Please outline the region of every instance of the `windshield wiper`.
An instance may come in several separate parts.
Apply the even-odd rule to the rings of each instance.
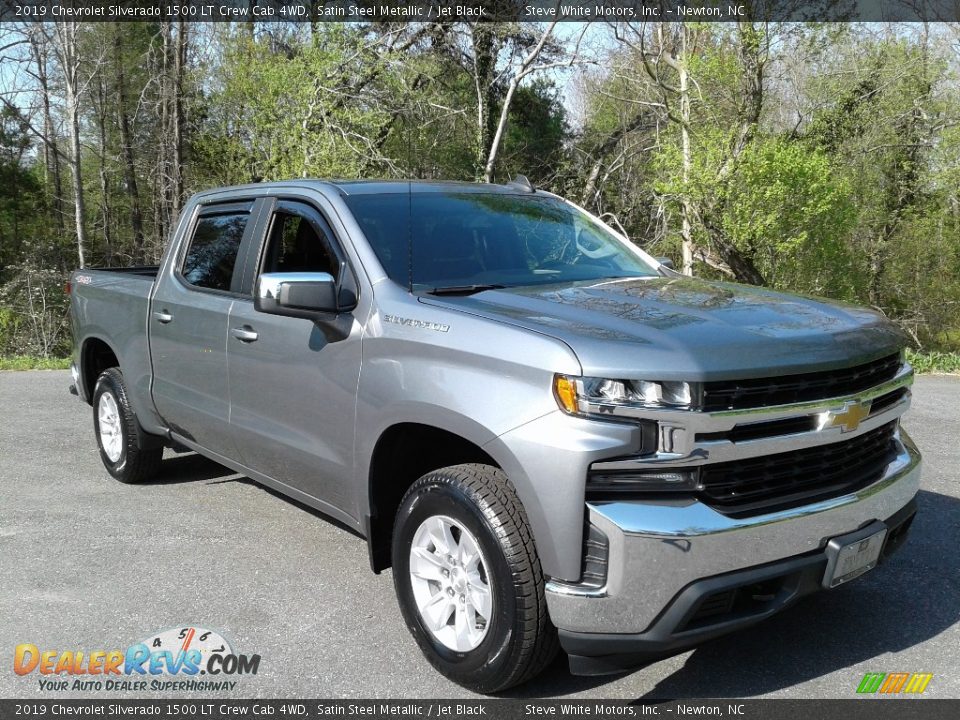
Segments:
[[[437,295],[469,295],[488,290],[505,288],[507,286],[500,284],[469,284],[471,285],[449,286],[444,286],[432,288],[426,291],[428,294]]]

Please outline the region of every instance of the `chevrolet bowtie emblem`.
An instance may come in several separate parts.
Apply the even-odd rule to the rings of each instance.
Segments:
[[[871,402],[850,401],[845,404],[841,411],[828,411],[821,413],[820,430],[830,427],[840,427],[842,433],[851,432],[857,429],[862,421],[870,415],[871,407]]]

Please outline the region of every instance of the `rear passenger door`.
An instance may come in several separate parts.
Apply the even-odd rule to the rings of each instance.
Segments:
[[[335,508],[351,512],[355,496],[350,484],[353,466],[354,418],[360,363],[361,326],[352,312],[343,312],[322,322],[256,312],[251,295],[233,302],[227,339],[232,424],[243,465]],[[339,280],[342,273],[354,273],[329,223],[316,207],[304,201],[278,200],[273,208],[263,210],[265,241],[256,272],[284,273],[327,272]]]
[[[157,409],[174,432],[196,445],[224,456],[235,457],[236,453],[229,426],[229,399],[226,354],[228,322],[231,305],[242,293],[244,258],[253,236],[255,210],[262,201],[247,201],[202,205],[187,228],[188,241],[182,244],[177,257],[171,259],[158,281],[148,320],[153,368],[153,397]]]

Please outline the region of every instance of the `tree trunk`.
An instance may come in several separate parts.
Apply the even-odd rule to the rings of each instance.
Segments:
[[[682,263],[681,268],[682,275],[693,276],[693,254],[694,248],[692,236],[692,212],[689,187],[692,158],[689,128],[691,118],[689,88],[687,42],[687,28],[684,24],[681,28],[681,56],[679,60],[679,83],[681,126],[682,158],[682,182],[683,190],[681,208]]]
[[[155,211],[156,236],[155,243],[162,245],[170,227],[170,212],[172,201],[170,186],[171,176],[170,170],[171,162],[171,152],[169,139],[171,106],[171,84],[170,80],[172,61],[172,22],[163,22],[162,27],[162,45],[160,79],[160,136],[158,144],[158,174],[155,195],[155,201],[158,206]]]
[[[79,133],[79,111],[74,89],[68,84],[66,89],[68,126],[70,134],[70,145],[71,155],[69,164],[73,183],[74,201],[75,211],[74,216],[76,228],[79,266],[82,270],[86,265],[86,252],[87,240],[85,226],[85,208],[81,160],[81,153]]]
[[[639,114],[628,123],[621,126],[607,135],[601,144],[593,149],[589,155],[595,159],[581,195],[581,205],[588,208],[592,203],[597,190],[597,181],[603,168],[603,161],[627,135],[641,130],[645,131],[651,129],[651,121],[644,113]]]
[[[63,74],[65,98],[65,107],[70,148],[69,164],[73,183],[74,209],[79,267],[83,268],[86,264],[87,239],[85,225],[85,208],[81,158],[79,115],[79,62],[77,42],[78,22],[70,21],[55,24],[54,30],[57,41],[55,47]]]
[[[741,66],[739,119],[730,150],[717,172],[714,181],[717,188],[715,195],[718,199],[711,207],[699,208],[702,222],[718,255],[740,281],[756,285],[766,285],[766,280],[757,267],[753,257],[737,248],[723,230],[718,220],[724,211],[725,186],[734,171],[741,156],[755,135],[763,108],[763,85],[766,60],[764,43],[766,39],[765,30],[760,30],[751,22],[739,22],[738,27],[738,55]]]
[[[502,142],[508,119],[510,107],[512,103],[513,97],[520,81],[520,77],[514,77],[510,82],[507,93],[503,101],[500,118],[494,136],[490,143],[490,147],[484,169],[483,181],[490,184],[493,181],[494,169],[499,149]]]
[[[484,169],[484,182],[488,183],[492,182],[496,160],[505,132],[514,95],[522,80],[537,69],[535,65],[545,44],[555,28],[557,21],[555,20],[546,29],[535,46],[529,52],[511,79],[507,92],[502,104],[500,116],[495,132],[491,141]]]
[[[178,220],[181,211],[184,187],[183,178],[183,84],[186,65],[187,41],[187,26],[182,18],[178,22],[178,31],[174,63],[173,106],[171,114],[172,128],[172,156],[171,171],[172,177],[171,188],[172,192],[171,205],[171,225],[175,224]]]
[[[497,53],[494,29],[485,23],[479,23],[474,26],[472,35],[474,56],[474,78],[477,101],[477,133],[475,143],[475,176],[479,181],[483,176],[492,136],[491,119],[492,115],[491,110],[495,100],[493,83]]]
[[[580,204],[589,210],[597,189],[597,181],[603,166],[603,156],[598,155],[592,166],[583,190],[581,195]]]
[[[73,184],[74,203],[75,211],[74,215],[76,230],[79,266],[82,270],[86,265],[86,252],[87,240],[85,226],[85,208],[81,160],[81,153],[79,133],[79,111],[73,88],[68,85],[66,90],[67,102],[67,113],[71,154],[69,163]]]
[[[49,81],[47,71],[48,48],[42,42],[39,35],[31,33],[31,42],[43,106],[43,142],[45,181],[49,188],[52,173],[54,220],[59,236],[62,240],[66,234],[64,214],[63,187],[59,148],[51,110]]]
[[[124,183],[130,199],[130,222],[134,244],[134,263],[144,262],[145,258],[145,245],[142,216],[132,144],[127,95],[126,78],[124,66],[125,60],[123,52],[122,33],[121,27],[117,24],[114,28],[114,45],[116,69],[118,117],[124,172]]]
[[[753,258],[741,252],[727,236],[723,230],[715,220],[722,215],[722,207],[715,207],[708,210],[703,210],[700,214],[704,227],[711,239],[711,244],[719,257],[731,271],[737,281],[760,286],[766,285],[766,280],[754,262]]]
[[[766,61],[764,56],[765,52],[762,43],[765,37],[765,31],[758,30],[752,22],[738,22],[738,57],[741,67],[739,83],[741,103],[739,110],[739,121],[730,152],[721,165],[717,173],[717,181],[723,181],[731,174],[741,155],[755,135],[763,108],[763,85]]]
[[[106,97],[107,93],[102,75],[97,80],[97,92],[96,115],[99,139],[99,163],[98,172],[101,195],[100,202],[100,209],[106,260],[107,265],[113,265],[113,247],[111,233],[111,211],[109,199],[109,185],[107,167],[107,139],[106,126],[107,120]]]

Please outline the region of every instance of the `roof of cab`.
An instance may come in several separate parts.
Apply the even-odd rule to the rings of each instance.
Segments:
[[[453,191],[461,193],[516,194],[528,194],[532,192],[520,185],[512,184],[505,185],[456,181],[439,181],[379,179],[365,180],[304,178],[294,180],[276,181],[215,188],[197,194],[205,196],[242,191],[257,190],[262,191],[272,188],[333,188],[344,196],[382,194],[449,192]]]
[[[530,192],[517,185],[504,185],[470,182],[452,181],[396,180],[332,180],[327,182],[334,186],[342,193],[346,195],[379,194],[405,193],[409,192],[422,193],[450,191],[463,192],[518,194]]]

